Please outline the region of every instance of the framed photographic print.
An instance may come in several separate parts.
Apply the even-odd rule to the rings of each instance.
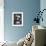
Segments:
[[[23,26],[23,12],[13,12],[12,15],[12,26]]]

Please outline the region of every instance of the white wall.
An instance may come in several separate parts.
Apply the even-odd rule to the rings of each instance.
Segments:
[[[0,0],[0,42],[3,42],[4,40],[4,0]]]

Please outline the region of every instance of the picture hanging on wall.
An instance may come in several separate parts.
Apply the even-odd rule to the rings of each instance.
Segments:
[[[13,12],[12,15],[12,26],[23,26],[23,12]]]

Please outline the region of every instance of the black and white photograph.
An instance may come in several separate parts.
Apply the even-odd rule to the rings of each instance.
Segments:
[[[12,15],[12,25],[15,26],[23,26],[23,12],[13,12]]]

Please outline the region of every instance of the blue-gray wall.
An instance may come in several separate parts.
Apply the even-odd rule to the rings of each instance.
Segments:
[[[5,38],[4,36],[5,40],[10,41],[17,41],[21,38],[25,36],[30,30],[31,32],[32,26],[32,21],[35,16],[36,18],[36,14],[35,14],[38,10],[39,12],[40,6],[40,0],[4,0],[5,4],[4,2],[4,34]],[[24,23],[23,27],[13,27],[12,24],[12,12],[15,12],[13,11],[17,12],[21,11],[20,12],[22,11],[24,15],[22,16],[24,16],[23,20],[24,18]]]
[[[41,25],[46,27],[46,10],[43,12],[42,18],[43,16],[43,23],[41,20],[40,25]],[[41,0],[40,3],[40,10],[43,11],[41,10],[46,9],[46,4],[46,0]]]

